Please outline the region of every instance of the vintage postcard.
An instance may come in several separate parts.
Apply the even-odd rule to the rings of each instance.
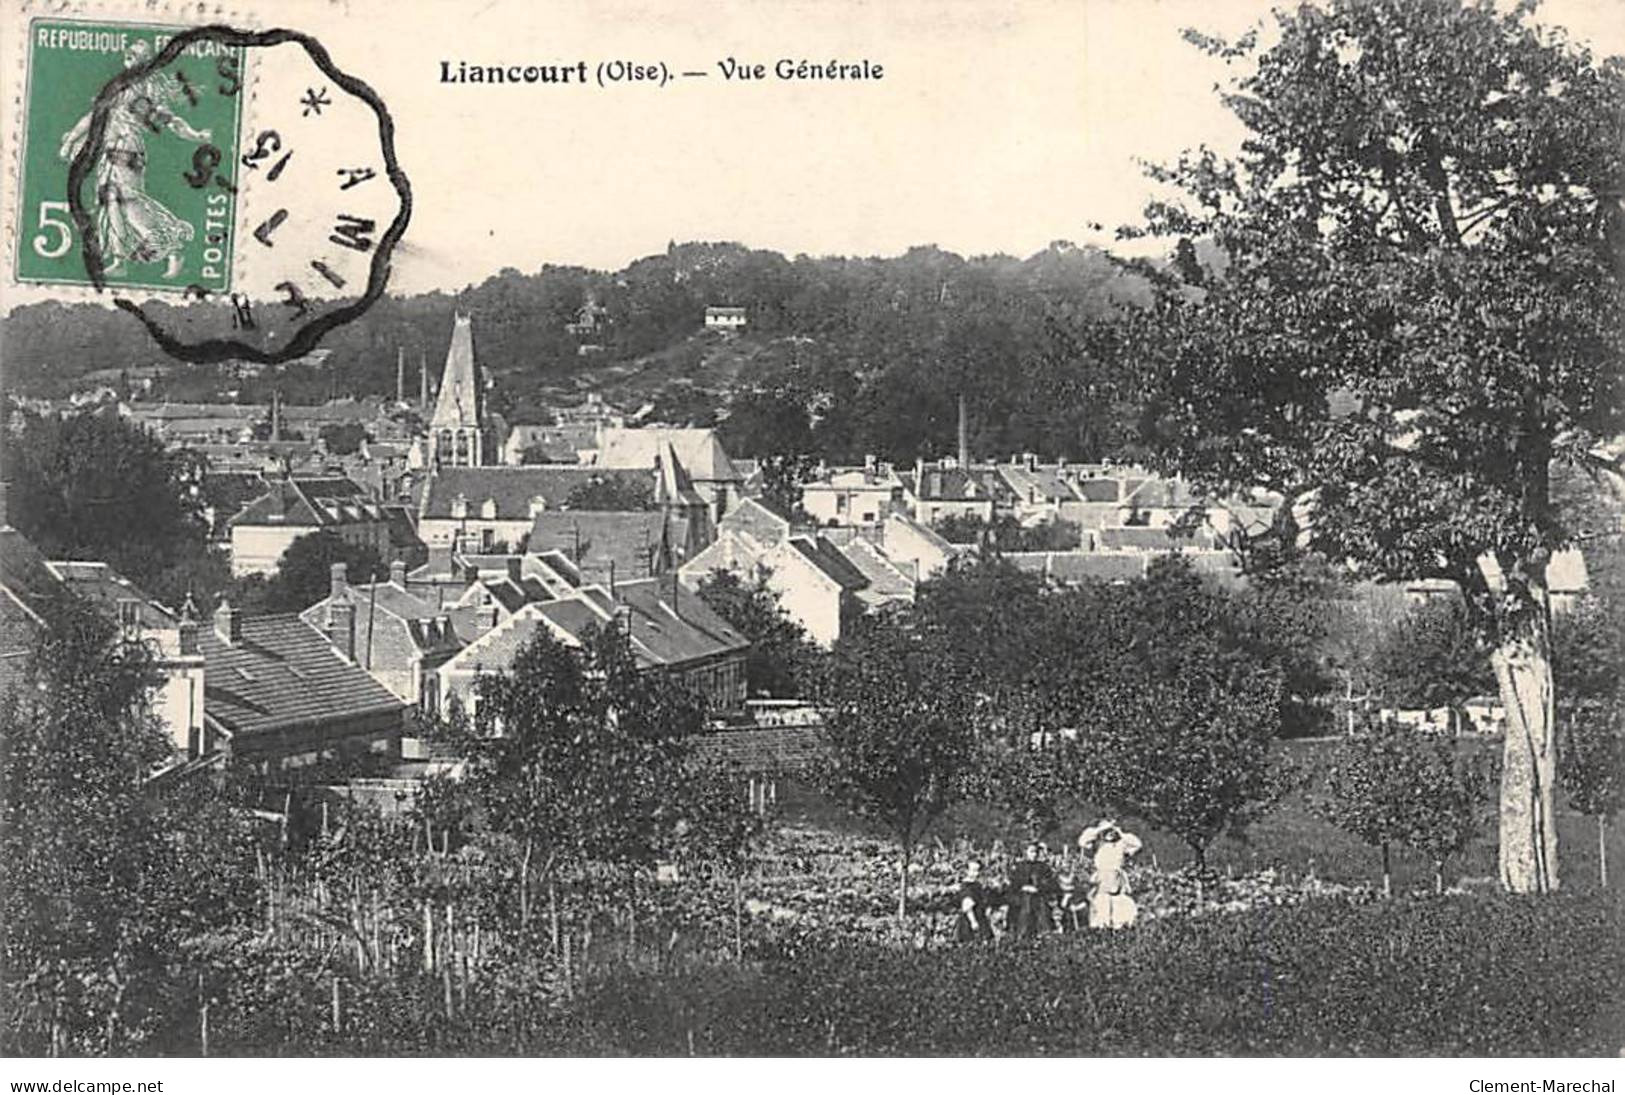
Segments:
[[[514,1065],[452,1072],[417,1058],[1090,1058],[1097,1083],[1213,1083],[1212,1058],[1272,1058],[1263,1078],[1324,1081],[1303,1059],[1356,1058],[1340,1081],[1483,1092],[1614,1092],[1624,1047],[1625,563],[1625,7],[1617,0],[766,0],[0,0],[0,1001],[0,1043],[13,1091],[157,1091],[300,1083],[299,1061],[231,1071],[217,1059],[339,1057],[321,1083],[525,1083]]]

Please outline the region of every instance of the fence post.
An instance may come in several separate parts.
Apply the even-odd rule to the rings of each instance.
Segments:
[[[341,1000],[339,979],[336,973],[332,976],[331,991],[331,1016],[335,1039],[340,1034],[342,1027]]]

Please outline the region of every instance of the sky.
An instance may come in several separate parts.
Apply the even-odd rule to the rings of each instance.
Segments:
[[[731,240],[788,253],[890,255],[929,242],[966,254],[1029,254],[1058,239],[1106,244],[1117,225],[1134,222],[1152,192],[1139,160],[1167,160],[1200,143],[1233,148],[1240,131],[1214,94],[1228,70],[1181,40],[1183,26],[1234,36],[1266,16],[1270,4],[1251,0],[540,0],[261,0],[259,26],[284,25],[315,35],[339,65],[373,85],[395,118],[400,163],[412,181],[415,209],[392,276],[393,291],[457,290],[509,266],[531,272],[546,263],[615,268],[677,240]],[[620,60],[710,74],[658,85],[479,85],[442,83],[440,66],[548,64]],[[1600,52],[1625,53],[1625,0],[1548,0],[1542,15]],[[771,65],[782,59],[879,63],[885,74],[877,81],[787,82],[772,78]],[[770,66],[768,80],[724,80],[717,66],[727,58]],[[0,77],[10,102],[19,69],[9,56]],[[4,286],[9,305],[38,293]],[[19,0],[0,0],[11,22]]]

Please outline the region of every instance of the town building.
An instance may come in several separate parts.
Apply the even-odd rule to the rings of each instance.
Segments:
[[[850,526],[879,527],[890,513],[904,505],[905,486],[890,464],[867,457],[862,468],[826,468],[821,465],[802,485],[802,508],[815,523],[824,526]]]
[[[233,576],[272,573],[289,545],[299,537],[320,531],[330,531],[352,544],[369,548],[385,559],[396,558],[402,530],[391,528],[391,516],[358,485],[342,477],[288,477],[269,479],[265,491],[229,521]]]
[[[708,306],[705,312],[704,321],[706,329],[727,332],[736,332],[747,327],[747,311],[744,307],[728,306]]]
[[[667,578],[617,583],[614,592],[601,585],[588,585],[563,598],[527,604],[455,655],[441,668],[442,692],[472,714],[478,707],[478,681],[485,676],[510,672],[518,653],[544,633],[567,646],[580,647],[605,628],[618,628],[626,635],[629,651],[640,670],[668,673],[703,697],[711,713],[720,715],[740,710],[745,702],[747,640],[698,598]]]
[[[435,408],[427,425],[431,463],[451,467],[477,467],[495,462],[500,440],[490,436],[486,419],[483,382],[475,355],[471,318],[458,312],[454,317],[453,328]]]
[[[468,553],[493,553],[523,545],[538,515],[567,507],[575,491],[614,480],[655,500],[659,485],[652,463],[636,468],[610,468],[542,465],[514,467],[439,467],[430,472],[417,522],[418,534],[431,549],[446,548]]]
[[[349,585],[345,564],[333,565],[328,596],[299,614],[306,623],[321,630],[337,649],[404,703],[431,714],[439,709],[439,668],[465,645],[451,623],[450,615],[442,606],[423,599],[408,590],[406,562],[392,562],[389,581]],[[335,615],[348,614],[354,625],[349,633],[337,625]]]
[[[657,467],[679,469],[681,474],[710,508],[712,524],[718,522],[742,495],[744,477],[733,464],[713,429],[671,427],[626,428],[605,427],[600,431],[596,456],[591,460],[594,466],[609,469],[649,469]]]
[[[214,614],[211,626],[199,628],[199,643],[205,662],[205,752],[219,752],[228,762],[268,772],[371,755],[398,759],[407,704],[353,662],[355,606],[336,601],[320,628],[291,613],[247,617],[225,602]]]

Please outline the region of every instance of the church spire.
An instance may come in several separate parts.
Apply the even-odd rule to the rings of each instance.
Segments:
[[[454,324],[436,404],[428,425],[435,463],[462,466],[477,466],[485,463],[484,412],[483,387],[475,357],[470,317],[457,312],[454,316]]]

